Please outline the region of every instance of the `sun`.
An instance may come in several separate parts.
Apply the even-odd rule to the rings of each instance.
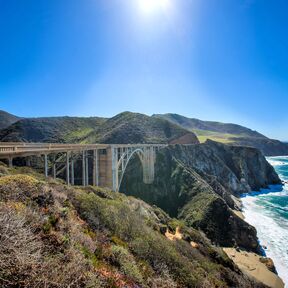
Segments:
[[[167,9],[169,5],[170,0],[138,0],[140,11],[146,14],[150,14],[155,12],[158,11]]]

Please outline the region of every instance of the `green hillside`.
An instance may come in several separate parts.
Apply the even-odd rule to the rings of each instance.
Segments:
[[[244,275],[228,258],[221,248],[214,246],[200,231],[188,227],[180,221],[172,218],[159,208],[151,206],[137,199],[96,187],[68,187],[60,182],[50,179],[44,181],[42,176],[28,169],[9,169],[0,163],[0,286],[4,288],[12,287],[33,288],[43,287],[52,288],[58,287],[85,288],[145,288],[232,287],[262,288],[267,287]],[[168,239],[166,232],[173,236],[178,226],[182,237]]]
[[[288,147],[287,143],[282,143],[281,141],[270,139],[256,131],[250,129],[236,124],[216,122],[210,121],[204,121],[197,119],[184,117],[184,116],[176,114],[157,114],[152,116],[159,119],[164,119],[183,128],[188,130],[196,134],[200,142],[203,143],[209,139],[217,142],[234,145],[254,147],[262,151],[263,154],[269,156],[288,155]]]
[[[123,112],[109,119],[96,117],[87,118],[69,117],[59,117],[24,119],[17,122],[7,128],[0,131],[0,141],[12,141],[39,142],[54,143],[112,143],[167,143],[188,134],[192,135],[191,143],[198,143],[197,137],[191,132],[164,119],[159,119],[154,117],[150,117],[143,114],[127,112]]]
[[[12,124],[18,121],[20,118],[16,116],[1,110],[0,111],[0,130],[6,128]]]

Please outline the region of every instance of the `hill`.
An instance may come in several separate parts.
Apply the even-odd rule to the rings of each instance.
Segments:
[[[168,143],[171,141],[177,142],[177,139],[189,135],[188,143],[198,143],[198,139],[193,133],[166,120],[148,116],[138,113],[124,112],[109,119],[94,117],[89,118],[63,117],[37,118],[31,119],[27,118],[19,121],[0,132],[0,141],[19,141],[32,142],[89,143],[107,143],[111,144],[124,143]]]
[[[57,287],[114,288],[141,288],[228,287],[267,287],[242,273],[220,248],[215,246],[200,232],[170,217],[163,211],[134,198],[95,187],[68,187],[57,180],[44,180],[42,176],[27,168],[10,169],[0,164],[0,286],[4,288],[13,287],[31,288],[42,287],[53,288]]]
[[[222,143],[241,146],[247,146],[254,147],[262,151],[263,155],[269,156],[288,155],[288,147],[287,143],[283,143],[277,140],[271,139],[263,135],[258,132],[242,126],[234,124],[209,121],[204,121],[197,119],[184,117],[184,116],[176,114],[154,114],[153,117],[167,120],[174,124],[178,125],[183,128],[195,133],[201,143],[205,142],[208,139]]]
[[[44,118],[26,118],[18,121],[7,128],[0,131],[0,140],[6,142],[45,142],[56,143],[54,142],[63,143],[74,143],[83,142],[86,136],[97,127],[103,123],[106,119],[95,117],[88,118],[68,117],[48,117]]]
[[[7,126],[7,116],[13,124],[1,130],[0,131],[0,141],[8,142],[11,141],[63,143],[103,143],[116,144],[120,143],[124,144],[131,143],[155,143],[188,144],[201,142],[202,143],[208,139],[222,143],[231,145],[255,147],[261,151],[264,155],[269,156],[288,155],[288,144],[266,137],[258,132],[236,124],[224,123],[194,119],[175,114],[157,114],[150,117],[141,113],[123,112],[111,118],[92,117],[88,118],[82,117],[60,117],[30,118],[20,119],[5,112],[1,113],[6,116],[3,122],[0,121],[0,126]]]
[[[0,130],[6,128],[12,124],[18,121],[20,118],[14,115],[8,113],[4,111],[0,110]]]

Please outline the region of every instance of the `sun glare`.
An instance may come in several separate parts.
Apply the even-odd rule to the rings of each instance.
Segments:
[[[164,10],[168,8],[170,0],[138,0],[140,9],[143,13],[150,14],[160,10]]]

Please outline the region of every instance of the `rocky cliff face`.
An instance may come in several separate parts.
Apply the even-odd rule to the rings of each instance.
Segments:
[[[135,169],[135,166],[141,167],[140,161],[135,158],[129,167],[129,171],[124,178],[120,190],[126,193],[139,197],[152,204],[159,206],[171,215],[183,220],[188,226],[202,229],[213,242],[223,246],[239,246],[257,252],[259,248],[255,229],[237,216],[233,211],[241,209],[233,199],[243,193],[253,190],[257,190],[270,184],[277,184],[281,182],[275,171],[257,149],[245,147],[233,147],[210,141],[208,143],[189,146],[174,145],[164,149],[158,154],[155,170],[155,182],[149,186],[142,183],[142,169]]]

